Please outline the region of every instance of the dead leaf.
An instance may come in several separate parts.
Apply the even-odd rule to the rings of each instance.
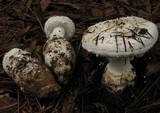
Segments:
[[[148,0],[142,0],[143,3],[146,10],[146,11],[150,13],[151,11],[151,6],[150,2],[152,1]]]
[[[19,48],[20,46],[16,41],[12,41],[7,43],[2,47],[0,49],[0,58],[2,56],[7,52],[13,48]]]
[[[45,11],[46,7],[47,8],[51,1],[49,0],[41,0],[40,3],[42,10],[43,11]]]
[[[31,25],[28,25],[28,26],[21,29],[22,30],[17,31],[16,36],[18,38],[25,34],[31,27]]]
[[[101,17],[99,18],[103,17],[103,10],[97,7],[94,7],[91,9],[93,17]]]
[[[0,64],[0,77],[3,73],[4,75],[4,70],[2,64]]]
[[[4,97],[8,97],[9,95],[10,94],[6,93],[4,89],[0,89],[0,99],[2,99]]]
[[[123,7],[121,8],[119,8],[118,11],[120,14],[121,15],[125,15],[125,11]]]
[[[139,10],[138,13],[138,14],[140,17],[144,17],[146,19],[150,20],[151,16],[151,14],[143,10]]]
[[[25,9],[26,7],[26,2],[28,1],[24,0],[20,0],[22,1],[19,1],[19,6],[21,10]]]
[[[27,7],[25,11],[27,13],[29,9],[27,8],[30,8],[33,1],[34,0],[28,0],[27,5]]]
[[[129,4],[128,0],[119,0],[119,2],[126,3],[124,4]]]
[[[77,10],[83,9],[82,8],[80,4],[74,4],[67,2],[66,3],[61,1],[62,2],[54,3],[54,4],[58,5],[62,5],[71,7]]]
[[[113,8],[111,7],[107,7],[109,8],[105,9],[104,13],[105,17],[114,16],[112,15],[117,15],[117,11]]]
[[[17,107],[17,103],[18,104],[16,99],[8,95],[10,94],[7,93],[5,94],[4,95],[0,100],[0,109],[1,113],[7,113],[15,111],[13,110]]]
[[[77,95],[77,93],[72,93],[74,94],[69,95],[64,101],[62,109],[62,113],[72,113],[73,110],[75,105],[75,99]]]
[[[147,74],[146,72],[146,76],[149,76],[158,72],[160,72],[160,60],[159,62],[149,63],[146,68]]]
[[[160,8],[160,3],[158,3],[152,12],[152,14],[156,14]]]

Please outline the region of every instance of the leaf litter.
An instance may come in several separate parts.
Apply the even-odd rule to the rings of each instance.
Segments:
[[[38,99],[27,95],[21,92],[12,79],[10,79],[4,71],[0,62],[0,112],[7,113],[15,112],[16,113],[159,113],[160,109],[160,44],[160,38],[152,49],[141,58],[135,58],[132,62],[137,71],[137,75],[136,82],[134,87],[127,87],[122,94],[112,95],[114,94],[109,93],[101,83],[101,77],[103,70],[108,62],[108,60],[102,57],[97,57],[81,48],[81,38],[84,31],[91,25],[103,20],[115,18],[123,16],[132,15],[143,17],[156,23],[160,31],[160,4],[159,0],[83,0],[12,0],[2,0],[0,3],[0,32],[1,30],[0,39],[0,58],[2,62],[4,53],[12,48],[17,47],[31,51],[43,62],[42,53],[42,47],[46,40],[43,28],[45,22],[50,16],[61,15],[69,16],[74,22],[76,26],[76,31],[74,37],[71,41],[76,51],[77,59],[75,70],[72,79],[69,84],[65,85],[59,95],[58,95],[53,98]]]

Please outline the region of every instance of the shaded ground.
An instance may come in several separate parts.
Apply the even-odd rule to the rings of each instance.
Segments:
[[[106,58],[96,56],[86,51],[81,48],[81,38],[84,31],[87,27],[100,21],[128,15],[133,15],[143,17],[156,23],[160,31],[160,0],[96,0],[39,0],[19,0],[0,0],[0,50],[0,56],[1,62],[5,52],[15,47],[19,47],[23,49],[27,48],[37,56],[37,57],[42,58],[42,47],[46,40],[43,28],[44,23],[50,16],[57,15],[65,15],[70,17],[76,24],[76,32],[74,38],[70,41],[74,46],[77,56],[77,60],[75,70],[73,77],[70,83],[63,87],[61,93],[54,98],[40,99],[30,97],[22,93],[18,88],[11,78],[8,77],[4,71],[0,61],[0,113],[160,113],[160,48],[160,38],[152,49],[141,58],[135,58],[132,62],[137,71],[137,75],[136,82],[134,87],[127,87],[122,94],[112,95],[114,94],[109,93],[101,83],[101,77],[104,67],[108,62]]]

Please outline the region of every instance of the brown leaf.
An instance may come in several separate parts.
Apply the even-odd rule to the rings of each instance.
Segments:
[[[51,1],[49,0],[41,0],[40,3],[42,10],[43,11],[45,11],[46,7],[47,8]]]
[[[17,103],[16,99],[8,95],[10,94],[7,93],[5,94],[4,95],[1,99],[0,97],[0,109],[1,113],[9,113],[13,111],[13,109],[15,109],[18,103]]]
[[[80,4],[74,4],[67,2],[61,2],[63,1],[56,3],[53,4],[58,5],[62,5],[71,7],[77,10],[83,9],[82,8]]]
[[[160,72],[160,60],[159,62],[149,63],[146,68],[147,73],[146,74],[147,76],[151,76],[150,75],[155,73]]]
[[[92,15],[95,17],[101,17],[99,18],[103,17],[103,10],[98,8],[99,7],[94,7],[90,10],[92,11]]]
[[[129,4],[128,0],[119,0],[119,2],[123,2],[124,3]]]
[[[62,109],[62,113],[72,113],[73,110],[75,105],[75,99],[77,95],[77,93],[72,93],[74,94],[69,95],[64,101]]]
[[[26,5],[27,1],[25,0],[20,0],[19,3],[20,10],[21,8],[22,10],[26,8]]]
[[[150,2],[152,1],[148,0],[142,0],[143,3],[146,10],[146,11],[150,13],[151,11],[151,6]]]
[[[26,12],[28,12],[28,10],[30,7],[33,1],[34,0],[28,0],[27,3],[27,7],[25,11]]]
[[[2,56],[7,52],[13,48],[19,48],[20,47],[18,43],[16,41],[12,41],[7,43],[2,47],[0,49],[0,58]]]
[[[0,64],[0,77],[3,73],[4,75],[4,70],[2,64]]]
[[[139,10],[138,13],[139,16],[142,17],[143,17],[150,20],[151,16],[151,14],[143,10]]]
[[[17,31],[16,36],[18,38],[25,34],[31,27],[31,25],[28,25],[28,26],[21,29],[22,30]]]
[[[105,9],[104,13],[105,17],[114,16],[112,15],[117,15],[117,11],[113,8],[111,7],[107,7],[109,8]]]
[[[118,11],[120,14],[121,15],[125,15],[125,11],[123,7],[121,8],[119,8]]]
[[[152,10],[152,14],[154,14],[158,13],[158,12],[160,8],[160,3],[158,3],[155,7],[153,11]]]

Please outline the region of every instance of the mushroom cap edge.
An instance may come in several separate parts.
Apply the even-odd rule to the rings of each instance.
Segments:
[[[45,23],[44,27],[44,31],[46,35],[47,38],[49,38],[49,36],[52,32],[55,27],[61,27],[65,29],[66,35],[65,36],[67,40],[71,39],[73,37],[75,30],[75,24],[73,22],[69,17],[65,16],[53,16],[49,18]]]

